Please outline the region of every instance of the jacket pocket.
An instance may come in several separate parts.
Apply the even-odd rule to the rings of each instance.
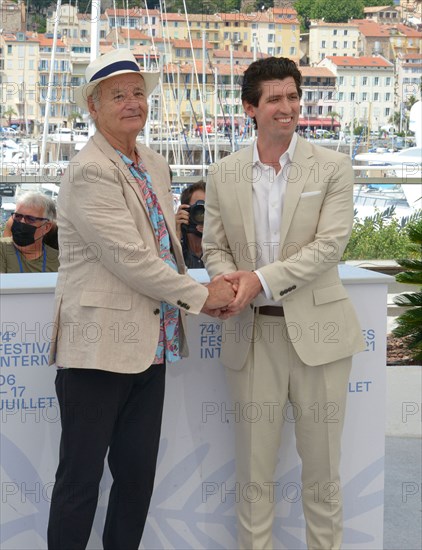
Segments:
[[[321,194],[321,190],[315,190],[317,191],[304,192],[300,194],[301,199],[307,198],[320,195]]]
[[[124,294],[101,291],[83,291],[80,298],[80,305],[90,307],[98,307],[121,310],[130,310],[132,306],[132,296],[129,294]]]
[[[314,301],[315,305],[320,305],[348,298],[348,294],[346,290],[343,285],[339,284],[340,285],[334,285],[322,288],[314,289],[313,292]]]

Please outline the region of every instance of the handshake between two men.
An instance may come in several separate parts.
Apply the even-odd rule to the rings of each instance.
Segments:
[[[202,309],[202,312],[214,317],[218,317],[223,320],[240,313],[245,307],[249,305],[262,290],[262,286],[259,278],[255,272],[243,271],[238,271],[227,274],[216,276],[207,286],[209,293],[208,297]]]

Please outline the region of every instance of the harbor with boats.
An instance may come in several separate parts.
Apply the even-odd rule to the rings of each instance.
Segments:
[[[417,102],[411,109],[410,118],[415,137],[410,142],[413,146],[397,150],[387,147],[390,137],[370,141],[354,139],[350,140],[350,136],[320,137],[307,136],[307,140],[321,146],[350,155],[355,173],[354,203],[357,217],[362,218],[373,215],[374,211],[383,211],[393,208],[395,216],[405,219],[420,210],[422,191],[421,166],[422,161],[420,117],[421,102]],[[26,137],[22,135],[0,135],[0,174],[1,220],[5,220],[14,208],[15,198],[21,191],[38,188],[55,198],[59,190],[60,177],[73,157],[88,141],[88,126],[83,126],[78,129],[61,128],[43,138]],[[204,132],[199,132],[192,128],[181,133],[174,127],[163,136],[164,124],[159,131],[151,131],[151,125],[147,126],[138,137],[139,143],[144,143],[165,157],[172,170],[175,202],[185,186],[205,178],[210,164],[240,148],[250,145],[255,138],[255,132],[250,121],[246,121],[241,132],[213,132],[212,125]],[[40,154],[43,147],[49,161],[40,166]]]
[[[39,189],[55,198],[59,191],[60,177],[74,155],[86,142],[88,136],[77,139],[58,140],[56,136],[52,136],[48,144],[51,156],[57,160],[45,164],[42,170],[37,160],[39,153],[39,141],[31,139],[11,140],[10,138],[0,143],[0,150],[3,154],[0,166],[2,175],[0,184],[1,210],[1,218],[4,222],[14,207],[16,196],[21,192],[31,189]],[[384,211],[393,207],[398,218],[407,218],[422,208],[421,200],[422,190],[420,147],[415,146],[409,150],[419,156],[411,162],[407,161],[400,165],[396,159],[393,164],[381,166],[354,161],[355,178],[354,203],[358,217],[362,218],[373,215],[374,211]],[[201,138],[195,137],[182,144],[179,139],[160,141],[156,139],[151,141],[148,146],[167,157],[173,175],[173,190],[176,200],[185,186],[205,178],[210,164],[210,156]],[[215,159],[231,154],[232,145],[229,138],[219,137],[216,148],[210,137]],[[316,144],[349,153],[348,143],[340,144],[334,140],[315,140]],[[253,138],[240,138],[236,143],[237,148],[249,145]],[[144,136],[139,140],[144,143]]]

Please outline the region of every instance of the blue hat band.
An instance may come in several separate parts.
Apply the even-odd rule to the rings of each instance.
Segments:
[[[129,61],[122,61],[116,62],[111,64],[94,74],[90,81],[91,82],[98,79],[106,77],[116,72],[124,70],[131,70],[136,72],[140,72],[140,69],[136,62]]]

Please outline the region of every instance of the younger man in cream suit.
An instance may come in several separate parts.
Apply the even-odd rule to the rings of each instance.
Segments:
[[[363,338],[352,306],[339,278],[337,266],[349,238],[353,217],[353,175],[350,159],[344,155],[310,144],[295,134],[300,111],[301,75],[295,64],[287,58],[266,58],[255,62],[245,71],[242,87],[243,107],[256,125],[259,134],[254,145],[231,155],[210,168],[207,186],[205,223],[203,241],[205,265],[212,279],[221,274],[237,288],[236,300],[222,313],[222,357],[233,402],[240,402],[240,411],[248,403],[262,404],[261,410],[273,411],[275,415],[254,423],[243,417],[235,426],[237,480],[242,488],[251,483],[259,483],[261,498],[256,501],[243,499],[238,505],[238,530],[239,548],[246,550],[270,550],[272,546],[272,529],[274,509],[272,484],[280,445],[284,406],[289,399],[298,413],[295,425],[297,449],[302,461],[302,500],[305,517],[308,548],[326,550],[340,548],[342,536],[342,504],[339,474],[340,444],[352,354],[364,349]]]

